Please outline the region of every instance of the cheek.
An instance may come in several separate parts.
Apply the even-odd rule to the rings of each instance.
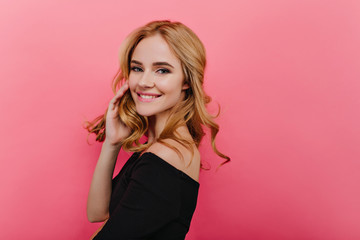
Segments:
[[[133,99],[136,97],[136,93],[134,93],[134,92],[136,88],[136,83],[133,79],[129,78],[128,80],[130,95]]]
[[[162,81],[158,81],[156,84],[157,87],[161,90],[165,92],[172,93],[180,93],[182,89],[182,79],[172,78]]]
[[[129,82],[129,87],[131,91],[135,89],[136,85],[136,81],[135,81],[134,77],[130,77],[129,75],[128,84]]]

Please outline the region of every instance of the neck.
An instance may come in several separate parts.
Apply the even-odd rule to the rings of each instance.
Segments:
[[[151,144],[155,143],[164,129],[166,124],[167,118],[162,119],[158,119],[154,116],[150,116],[148,120],[149,120],[148,131],[148,143]],[[185,139],[190,141],[193,142],[193,139],[186,124],[179,126],[175,131],[179,134]]]
[[[155,142],[157,138],[159,138],[160,135],[163,130],[164,130],[168,116],[164,117],[166,116],[159,117],[161,116],[151,116],[149,117],[148,118],[148,142],[151,143]]]

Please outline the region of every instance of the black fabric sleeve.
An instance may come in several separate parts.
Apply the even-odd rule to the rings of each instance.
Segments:
[[[180,209],[180,184],[179,179],[170,168],[156,160],[149,158],[145,158],[136,165],[133,170],[130,179],[129,184],[121,200],[117,205],[114,211],[103,228],[96,236],[93,240],[102,240],[119,239],[123,240],[136,239],[146,239],[155,233],[165,225],[178,217]]]

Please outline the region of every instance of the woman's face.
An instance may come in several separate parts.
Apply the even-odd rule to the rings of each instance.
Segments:
[[[166,41],[158,34],[141,40],[135,49],[132,56],[130,64],[129,84],[131,95],[135,103],[138,114],[145,116],[167,117],[172,107],[184,98],[184,90],[188,88],[188,86],[184,84],[184,77],[180,61],[172,52]]]

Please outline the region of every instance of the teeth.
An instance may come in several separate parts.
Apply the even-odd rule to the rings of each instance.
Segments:
[[[156,96],[146,95],[141,95],[140,93],[140,97],[146,99],[151,99],[156,98]]]

